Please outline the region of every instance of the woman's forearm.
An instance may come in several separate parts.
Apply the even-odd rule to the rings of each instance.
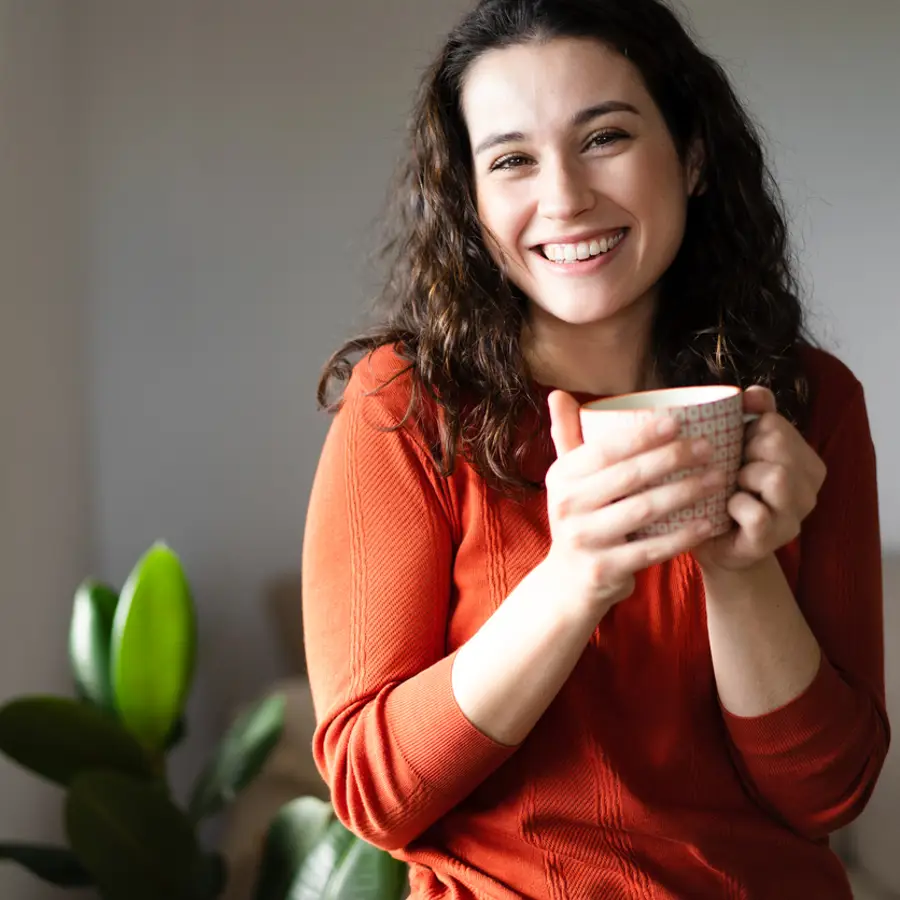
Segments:
[[[596,604],[576,604],[559,602],[566,595],[565,586],[547,563],[541,563],[525,577],[484,625],[458,652],[452,672],[452,689],[461,710],[473,725],[493,740],[512,747],[521,743],[553,700],[574,668],[605,611]]]
[[[761,716],[783,706],[801,695],[813,682],[820,664],[821,653],[817,640],[809,628],[774,554],[750,569],[737,572],[713,569],[703,569],[710,648],[719,696],[724,707],[734,715],[746,717]]]

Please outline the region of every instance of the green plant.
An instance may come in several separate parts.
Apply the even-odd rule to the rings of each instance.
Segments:
[[[285,805],[274,819],[267,836],[254,900],[398,900],[405,895],[408,881],[406,865],[355,836],[343,826],[328,803],[313,797],[301,797]]]
[[[104,900],[212,900],[220,895],[228,878],[222,855],[204,847],[197,832],[204,819],[221,811],[258,774],[281,735],[284,719],[284,697],[269,697],[235,722],[197,780],[185,810],[173,798],[166,770],[167,756],[186,733],[184,712],[194,676],[197,637],[194,600],[178,557],[159,541],[137,563],[120,592],[98,581],[86,580],[75,593],[68,650],[78,696],[31,696],[14,699],[0,709],[0,751],[26,769],[65,788],[64,819],[69,848],[0,842],[0,858],[18,863],[42,879],[62,887],[95,886]]]

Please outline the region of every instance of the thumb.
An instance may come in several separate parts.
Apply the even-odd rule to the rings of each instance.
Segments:
[[[551,422],[551,436],[557,452],[557,456],[561,457],[583,443],[579,412],[579,403],[569,394],[562,391],[552,391],[548,399]]]
[[[744,391],[743,402],[744,413],[762,414],[777,411],[777,405],[775,397],[771,390],[761,385],[754,385],[749,387]]]

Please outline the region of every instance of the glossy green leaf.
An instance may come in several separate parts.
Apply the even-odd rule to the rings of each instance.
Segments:
[[[284,900],[291,896],[291,890],[305,860],[325,834],[335,815],[330,804],[315,797],[300,797],[288,803],[279,811],[268,830],[259,877],[255,893],[255,900]]]
[[[185,814],[173,804],[162,784],[145,782],[115,773],[90,771],[73,780],[65,805],[65,821],[68,838],[74,852],[93,878],[105,900],[194,900],[194,878],[200,866],[200,852],[192,826]]]
[[[283,730],[285,713],[285,698],[281,695],[274,695],[263,700],[238,718],[221,742],[214,755],[196,783],[189,805],[191,818],[196,821],[217,813],[256,777],[279,740]]]
[[[113,621],[118,601],[118,593],[107,585],[86,579],[79,587],[75,595],[69,634],[69,657],[77,691],[80,697],[107,711],[114,711],[115,707],[110,678],[110,647]]]
[[[66,848],[43,845],[33,845],[6,843],[0,843],[0,861],[5,860],[16,862],[44,881],[62,887],[73,888],[90,886],[92,882],[91,878],[72,852]]]
[[[369,844],[349,832],[338,820],[334,820],[323,837],[305,859],[289,895],[289,900],[399,900],[404,890],[407,869],[405,864],[393,858],[384,851]]]
[[[111,668],[114,697],[119,716],[126,725],[145,746],[154,751],[161,750],[183,710],[191,687],[196,656],[196,626],[195,611],[190,589],[178,557],[165,544],[157,543],[138,562],[123,587],[113,623]]]
[[[0,751],[22,766],[58,784],[67,785],[81,772],[93,769],[108,769],[146,778],[153,774],[148,756],[132,735],[119,723],[89,704],[67,698],[48,696],[34,696],[13,700],[0,709]]]

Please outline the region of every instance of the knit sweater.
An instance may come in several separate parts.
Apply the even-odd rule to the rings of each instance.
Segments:
[[[815,511],[804,521],[800,537],[777,553],[779,561],[823,653],[819,672],[806,692],[782,708],[755,718],[734,717],[719,703],[710,652],[701,572],[690,553],[637,574],[635,592],[601,620],[575,669],[534,729],[517,748],[498,744],[467,721],[451,690],[455,654],[547,553],[551,542],[544,491],[518,499],[492,490],[463,459],[448,478],[436,469],[425,417],[405,419],[411,380],[393,349],[381,348],[358,363],[325,442],[311,496],[303,551],[305,649],[318,722],[313,750],[339,818],[358,835],[409,862],[415,900],[515,900],[704,900],[851,900],[850,887],[827,835],[858,815],[872,792],[890,742],[883,683],[881,560],[874,453],[861,384],[842,363],[820,350],[803,350],[812,400],[805,437],[829,468]],[[546,434],[535,434],[533,462],[544,474],[554,458]]]

